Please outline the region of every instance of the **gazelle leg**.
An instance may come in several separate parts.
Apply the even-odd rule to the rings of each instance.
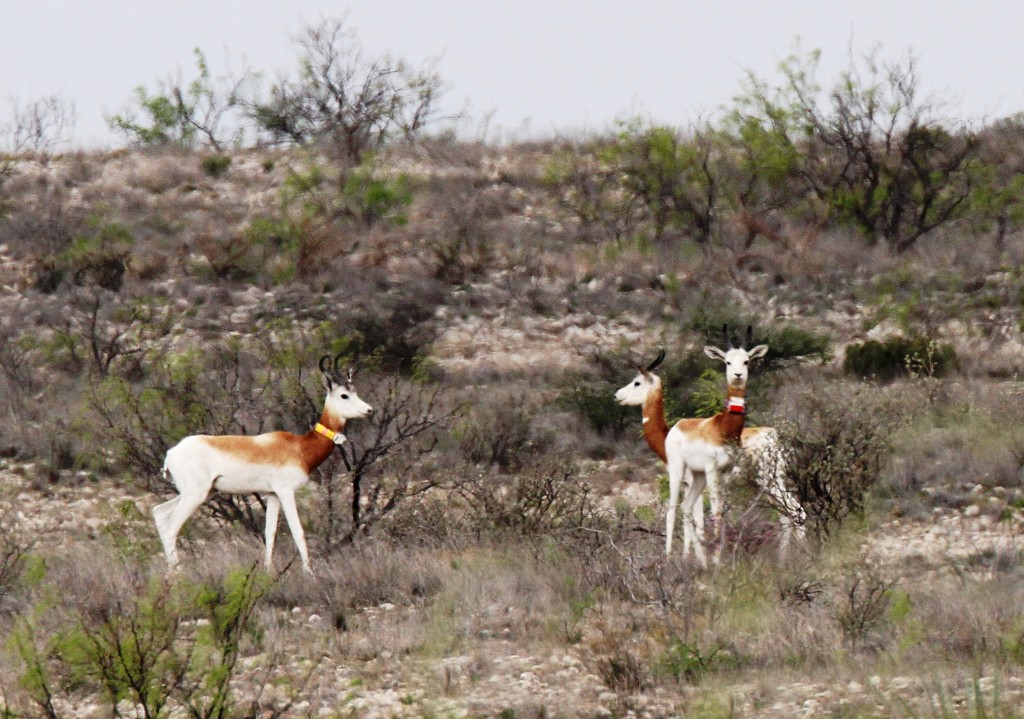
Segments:
[[[717,566],[720,562],[721,556],[724,547],[725,539],[724,516],[721,495],[720,477],[715,466],[709,465],[705,473],[709,494],[712,525],[712,533],[710,539],[713,553],[712,560]]]
[[[281,503],[276,494],[271,494],[267,496],[266,513],[265,540],[265,568],[269,571],[272,567],[272,556],[275,543],[276,533],[279,521],[279,515],[281,507]]]
[[[176,541],[179,533],[185,522],[206,499],[206,493],[196,494],[181,494],[175,499],[157,506],[154,510],[158,528],[169,565],[172,569],[178,567],[178,558],[176,546]]]
[[[172,566],[177,562],[176,552],[173,541],[168,542],[167,523],[179,502],[181,496],[176,496],[170,500],[152,508],[152,512],[158,532],[168,563]]]
[[[670,454],[668,461],[669,487],[669,499],[666,517],[665,544],[666,556],[670,555],[673,541],[675,522],[683,476],[685,469],[680,458]],[[684,555],[687,550],[685,531],[686,527],[684,518]]]
[[[289,527],[303,563],[303,567],[307,574],[313,574],[309,561],[308,553],[303,530],[298,515],[294,495],[292,492],[282,492],[277,494],[280,503]]]
[[[692,479],[683,501],[683,510],[684,520],[689,526],[689,539],[692,544],[693,550],[701,566],[707,567],[707,562],[703,540],[703,493],[705,486],[705,475],[699,472],[690,474]]]

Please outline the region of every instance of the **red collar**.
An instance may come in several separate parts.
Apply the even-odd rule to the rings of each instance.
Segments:
[[[726,402],[726,409],[729,413],[738,414],[745,414],[745,399],[742,397],[729,397]]]

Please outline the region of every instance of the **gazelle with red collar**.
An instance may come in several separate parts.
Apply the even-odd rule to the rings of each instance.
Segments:
[[[669,466],[669,507],[666,519],[666,554],[671,552],[675,520],[681,490],[685,489],[682,501],[684,532],[684,555],[692,549],[701,563],[706,565],[706,557],[702,540],[704,532],[702,495],[705,486],[710,493],[712,515],[720,529],[722,508],[719,480],[723,472],[733,469],[737,447],[750,452],[759,464],[759,481],[781,507],[789,510],[797,517],[795,522],[787,511],[780,511],[783,534],[780,551],[784,552],[793,533],[802,534],[803,511],[784,487],[784,464],[777,432],[771,428],[745,428],[746,388],[750,361],[764,356],[768,348],[762,344],[747,351],[751,336],[750,328],[744,346],[734,347],[723,327],[727,351],[711,346],[704,347],[706,355],[725,362],[727,379],[727,405],[724,411],[705,419],[683,419],[670,429],[665,420],[661,379],[652,372],[664,360],[664,349],[646,369],[638,367],[639,374],[615,395],[620,404],[642,406],[644,435],[651,449]]]
[[[178,496],[155,507],[153,513],[168,563],[173,568],[179,564],[176,541],[182,526],[213,491],[235,494],[266,494],[265,564],[270,569],[279,515],[283,511],[306,572],[312,574],[303,530],[296,509],[295,492],[308,481],[309,474],[329,457],[335,447],[345,442],[343,431],[348,420],[367,417],[374,410],[359,398],[352,384],[353,370],[343,377],[338,370],[339,357],[323,356],[319,365],[327,395],[319,421],[309,432],[299,435],[282,431],[251,436],[223,435],[195,435],[184,438],[167,452],[163,470],[179,492]]]

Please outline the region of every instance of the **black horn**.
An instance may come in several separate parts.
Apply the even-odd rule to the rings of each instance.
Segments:
[[[663,361],[666,355],[665,348],[659,348],[659,352],[653,361],[647,366],[646,371],[651,372],[660,365]]]
[[[319,364],[319,368],[323,373],[327,374],[331,373],[330,365],[328,364],[331,360],[330,355],[325,355],[320,358]]]
[[[725,346],[726,350],[733,349],[733,344],[727,328],[727,324],[723,324],[722,330],[723,342]]]
[[[748,325],[744,341],[743,348],[746,349],[752,348],[753,344],[752,325]]]

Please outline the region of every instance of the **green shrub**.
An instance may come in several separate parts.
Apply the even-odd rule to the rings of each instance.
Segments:
[[[807,388],[799,399],[800,415],[792,425],[780,425],[781,446],[787,448],[781,457],[787,476],[787,484],[795,493],[806,515],[806,525],[811,536],[822,538],[833,536],[849,516],[861,514],[867,494],[880,479],[885,461],[892,449],[892,435],[904,418],[900,410],[901,398],[894,392],[880,393],[869,387]],[[790,511],[790,507],[780,506],[779,511]]]
[[[631,419],[636,412],[635,408],[622,406],[615,400],[614,391],[603,384],[595,385],[580,383],[568,387],[561,392],[556,401],[557,405],[581,416],[591,428],[600,433],[608,433],[620,437],[627,424],[632,424]]]
[[[237,569],[222,578],[199,582],[154,580],[134,596],[112,597],[84,611],[79,610],[57,622],[60,628],[45,639],[41,619],[60,609],[38,608],[34,618],[20,617],[10,643],[24,666],[20,684],[44,715],[54,717],[54,703],[68,687],[86,688],[99,694],[109,703],[110,716],[119,716],[119,704],[126,701],[137,707],[140,715],[152,719],[167,716],[171,704],[181,705],[191,717],[231,717],[237,703],[232,685],[245,640],[256,634],[253,618],[255,608],[272,584],[272,578],[253,569]]]
[[[367,166],[355,170],[348,178],[343,187],[342,194],[349,202],[353,211],[367,227],[384,220],[403,226],[406,222],[405,210],[412,202],[413,196],[410,178],[404,174],[393,177],[376,177],[371,168]]]
[[[215,154],[204,157],[201,163],[202,168],[207,175],[213,177],[218,177],[224,174],[231,165],[232,159],[229,155],[219,154]]]
[[[735,668],[739,665],[739,660],[733,651],[720,644],[716,644],[708,648],[676,640],[660,656],[656,664],[656,673],[670,677],[676,681],[684,681],[688,683],[698,683],[709,674]]]
[[[831,359],[830,340],[824,335],[789,324],[780,326],[769,328],[765,336],[756,340],[757,345],[763,343],[769,345],[769,351],[761,361],[762,369],[772,369],[785,360],[801,358],[812,359],[825,363]]]
[[[775,369],[786,360],[797,359],[812,359],[823,363],[831,359],[830,341],[827,336],[789,324],[772,324],[760,326],[755,318],[738,315],[729,310],[723,310],[710,301],[695,311],[689,322],[689,327],[701,335],[703,343],[719,346],[723,343],[722,330],[723,324],[729,328],[735,342],[741,341],[748,325],[754,329],[754,345],[767,344],[770,352],[757,363],[762,370]]]
[[[934,377],[943,376],[958,368],[958,357],[952,345],[921,337],[894,336],[883,341],[871,340],[847,347],[844,359],[844,370],[859,377],[889,380],[910,374]]]
[[[87,220],[87,230],[73,238],[70,247],[57,258],[57,263],[71,271],[75,284],[80,285],[90,283],[115,292],[121,289],[124,274],[127,268],[127,262],[135,243],[134,237],[126,227],[116,222],[106,221],[105,210],[101,210]]]

